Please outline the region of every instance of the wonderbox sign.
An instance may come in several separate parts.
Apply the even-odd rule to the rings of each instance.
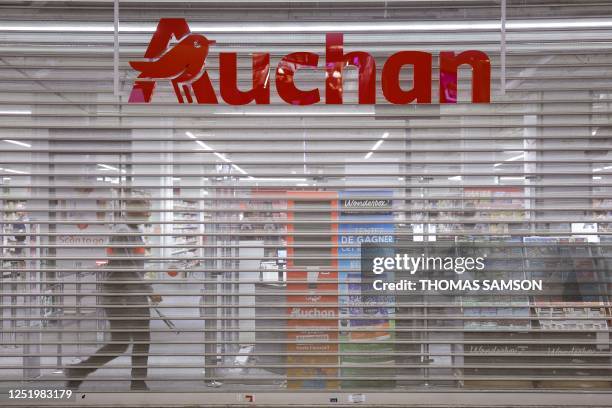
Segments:
[[[218,96],[206,71],[206,59],[212,45],[216,42],[200,34],[192,33],[185,19],[179,18],[161,18],[144,55],[145,61],[130,61],[130,65],[140,73],[135,82],[129,98],[130,103],[151,103],[157,81],[171,81],[178,103],[219,104]],[[320,55],[310,52],[293,52],[282,57],[276,66],[274,74],[276,91],[281,99],[291,105],[310,105],[320,103],[323,97],[326,104],[343,104],[343,71],[345,67],[352,66],[358,68],[358,104],[375,104],[377,92],[377,75],[375,58],[367,52],[361,51],[344,52],[343,33],[327,33],[323,65],[324,77],[321,86],[311,89],[300,89],[295,82],[295,77],[302,68],[319,69]],[[427,104],[432,102],[432,76],[433,54],[421,51],[399,51],[388,57],[383,65],[381,83],[382,93],[388,102],[394,104]],[[238,89],[237,52],[219,52],[219,93],[223,101],[228,105],[270,104],[270,53],[252,53],[252,84],[249,90]],[[490,60],[486,53],[474,49],[458,53],[451,51],[439,52],[439,103],[457,103],[457,72],[460,65],[469,65],[472,70],[471,101],[475,103],[490,103]],[[412,89],[406,89],[400,83],[400,71],[407,66],[413,66]],[[177,42],[170,46],[172,38]]]

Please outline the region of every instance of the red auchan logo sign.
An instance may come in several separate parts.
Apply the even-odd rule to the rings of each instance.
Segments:
[[[165,18],[160,20],[144,55],[145,61],[131,61],[130,65],[140,73],[135,82],[129,98],[130,103],[151,103],[157,81],[171,81],[179,103],[218,104],[219,99],[206,70],[206,59],[215,41],[207,39],[204,35],[192,33],[185,19],[177,18]],[[343,33],[327,33],[324,65],[325,81],[321,88],[301,89],[295,84],[295,78],[301,68],[318,69],[321,57],[313,52],[294,52],[283,57],[277,65],[274,74],[277,93],[282,100],[293,105],[310,105],[320,103],[323,97],[326,104],[343,104],[343,71],[348,65],[358,68],[358,104],[375,104],[377,92],[376,82],[376,61],[371,54],[361,51],[344,52]],[[432,54],[420,51],[400,51],[390,56],[384,63],[381,80],[382,92],[387,101],[393,104],[406,104],[411,103],[426,104],[432,102]],[[252,58],[252,87],[247,90],[238,89],[237,66],[237,53],[222,51],[219,55],[219,93],[223,101],[229,105],[270,104],[270,53],[253,53]],[[442,51],[439,55],[439,103],[457,103],[457,74],[459,66],[466,64],[472,68],[472,103],[490,103],[490,59],[483,51],[469,50],[464,52]],[[400,82],[400,72],[404,66],[413,66],[412,89],[406,89]],[[172,37],[178,41],[170,48]]]

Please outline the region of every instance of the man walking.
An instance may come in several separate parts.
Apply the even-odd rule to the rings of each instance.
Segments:
[[[152,285],[144,281],[144,271],[145,253],[144,240],[140,234],[139,225],[145,223],[150,217],[149,201],[141,198],[127,199],[125,223],[116,225],[107,252],[109,256],[108,271],[105,275],[102,286],[102,300],[104,311],[110,323],[111,342],[98,349],[95,354],[77,364],[65,368],[65,374],[68,379],[66,388],[77,389],[86,376],[127,351],[129,344],[132,343],[132,355],[131,390],[147,391],[148,387],[146,383],[150,335],[150,314],[149,297],[154,304],[161,302],[161,296],[152,294]]]

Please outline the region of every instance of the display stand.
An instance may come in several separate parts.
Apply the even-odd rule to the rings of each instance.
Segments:
[[[338,219],[338,209],[337,192],[288,192],[288,227],[287,294],[288,332],[287,336],[289,357],[286,362],[293,367],[287,369],[288,388],[295,389],[309,388],[314,389],[339,388],[338,369],[333,367],[338,364],[338,287],[337,240],[338,225],[333,221]],[[320,367],[328,365],[332,367]]]
[[[464,319],[464,338],[466,342],[463,361],[465,366],[463,370],[465,388],[478,388],[497,387],[502,389],[513,388],[532,388],[532,381],[521,379],[534,373],[529,368],[529,357],[520,356],[529,349],[523,343],[531,338],[529,317],[530,311],[528,295],[511,292],[497,292],[479,293],[472,295],[461,295],[461,301]],[[466,278],[498,280],[527,278],[524,268],[521,239],[508,236],[481,236],[457,239],[457,247],[461,252],[460,256],[481,257],[486,258],[484,271]],[[499,381],[486,379],[501,375],[500,369],[494,367],[490,368],[492,362],[505,367],[515,365],[519,362],[524,362],[523,368],[510,370],[506,369],[505,375],[511,375],[514,379]]]
[[[606,368],[610,362],[609,354],[610,350],[609,327],[607,319],[607,309],[609,302],[605,285],[609,280],[609,274],[605,259],[600,257],[598,246],[587,242],[587,238],[567,237],[525,237],[526,260],[535,277],[543,279],[547,284],[550,295],[533,295],[531,315],[536,318],[532,320],[533,329],[537,330],[538,351],[548,356],[544,361],[557,364],[565,368],[551,368],[540,372],[552,379],[535,382],[538,388],[599,388],[608,389],[612,388],[612,382],[600,378],[609,376]],[[564,377],[576,377],[581,379],[564,380]]]

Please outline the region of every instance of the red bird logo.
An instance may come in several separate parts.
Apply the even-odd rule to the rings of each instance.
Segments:
[[[129,102],[150,102],[157,80],[170,80],[172,84],[179,103],[184,103],[184,98],[189,103],[193,103],[192,90],[198,103],[218,103],[207,73],[203,70],[210,46],[216,42],[198,34],[192,34],[184,19],[161,19],[144,56],[149,61],[130,61],[129,64],[136,70],[140,72],[130,95]],[[178,43],[168,49],[172,37],[178,38]]]

